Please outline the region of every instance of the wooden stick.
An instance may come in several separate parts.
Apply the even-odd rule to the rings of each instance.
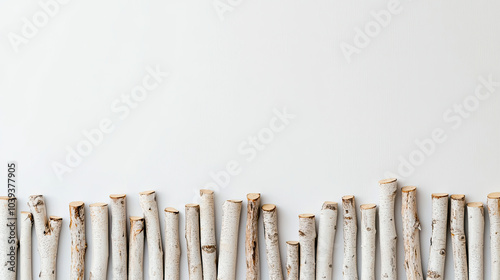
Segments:
[[[455,280],[467,280],[468,278],[467,249],[466,251],[466,239],[464,222],[465,218],[465,196],[460,194],[451,195],[450,229],[453,249],[454,270]]]
[[[240,200],[228,200],[223,204],[222,227],[221,225],[220,248],[218,274],[218,280],[236,280],[236,263],[237,257],[238,235],[242,201]]]
[[[40,257],[40,270],[39,278],[42,280],[56,280],[56,275],[57,254],[59,238],[62,225],[62,217],[52,216],[47,220],[45,201],[42,195],[30,195],[28,203],[29,207],[34,219],[35,230],[38,242],[38,250]]]
[[[430,245],[430,251],[427,274],[427,279],[444,279],[446,252],[447,227],[448,213],[448,194],[444,193],[434,193],[432,196],[432,233]]]
[[[7,196],[1,196],[0,199],[0,275],[2,279],[9,280],[16,280],[17,274],[17,239],[16,224],[17,202],[16,198],[10,198]]]
[[[164,209],[165,219],[165,280],[180,280],[180,256],[181,252],[180,248],[179,231],[179,211],[173,208],[169,207]]]
[[[201,203],[200,201],[200,225],[201,239],[203,280],[217,280],[217,249],[215,229],[215,211],[214,194],[213,190],[203,189],[200,192]]]
[[[483,258],[484,250],[484,213],[483,204],[480,202],[472,202],[467,204],[468,222],[468,226],[469,240],[468,244],[469,268],[469,279],[474,280],[482,280],[484,276],[484,262]]]
[[[70,220],[69,229],[70,227],[71,243],[71,259],[70,280],[84,280],[85,259],[86,247],[87,249],[85,226],[85,206],[83,202],[79,201],[74,201],[69,204]]]
[[[497,192],[488,194],[488,200],[487,200],[490,223],[490,227],[491,255],[491,280],[500,280],[500,192]]]
[[[316,238],[315,217],[313,214],[300,214],[299,217],[299,235],[300,251],[299,255],[300,259],[300,266],[299,271],[301,280],[315,280],[315,242]]]
[[[333,269],[333,249],[337,225],[338,207],[338,203],[327,201],[324,202],[321,210],[318,231],[317,253],[316,258],[316,280],[328,279],[332,279]]]
[[[111,224],[111,242],[112,270],[113,280],[127,280],[127,221],[126,214],[127,216],[126,194],[110,194]]]
[[[92,244],[92,260],[90,274],[90,280],[107,280],[107,273],[109,254],[108,225],[108,204],[104,203],[95,203],[89,205],[90,210],[91,222]]]
[[[20,280],[32,280],[32,233],[33,217],[30,212],[22,211],[21,214],[21,228],[19,249],[19,253],[20,261],[19,259],[20,271]]]
[[[283,280],[283,275],[282,270],[279,243],[278,224],[277,211],[276,205],[270,204],[266,204],[262,206],[263,214],[263,218],[264,232],[266,247],[266,251],[268,267],[269,279],[274,280]]]
[[[299,242],[295,241],[288,241],[286,242],[287,246],[287,256],[286,261],[287,275],[286,280],[299,280]]]
[[[160,229],[158,206],[156,200],[156,195],[155,191],[146,191],[140,193],[140,204],[144,214],[146,227],[146,235],[148,247],[149,263],[149,280],[163,280],[163,258],[162,241]]]
[[[258,280],[260,275],[259,255],[258,236],[258,226],[260,202],[260,193],[251,193],[247,195],[247,211],[246,234],[245,244],[246,266],[246,280]]]
[[[409,280],[423,279],[420,246],[420,238],[419,234],[421,227],[417,212],[417,206],[416,187],[410,186],[402,187],[402,208],[403,230],[405,261],[405,267],[407,278]]]
[[[343,280],[358,280],[357,263],[357,221],[355,201],[355,196],[349,195],[342,197],[343,209],[343,216],[344,226],[343,230],[344,240],[344,248],[343,271]]]
[[[375,266],[376,234],[376,204],[364,204],[360,206],[361,216],[361,236],[362,258],[362,269],[361,280],[375,280]]]
[[[129,268],[128,276],[129,280],[143,280],[143,276],[144,274],[143,270],[144,256],[144,238],[145,222],[143,217],[132,216],[130,219],[130,229],[129,252]]]
[[[379,237],[380,241],[381,265],[381,279],[388,280],[398,280],[397,269],[397,236],[395,222],[395,201],[396,193],[398,188],[397,183],[397,179],[392,178],[390,179],[386,179],[379,181],[379,223],[380,233]]]
[[[189,273],[189,280],[203,280],[201,257],[200,229],[199,212],[200,208],[198,204],[185,204],[185,217],[186,221],[185,236],[187,248],[188,269]]]

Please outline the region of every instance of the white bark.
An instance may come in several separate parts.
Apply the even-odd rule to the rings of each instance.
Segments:
[[[299,265],[300,267],[299,260],[299,242],[295,241],[286,241],[287,247],[286,269],[287,273],[286,280],[299,280]]]
[[[203,280],[217,280],[217,254],[216,249],[217,249],[215,229],[215,211],[214,194],[213,190],[203,189],[200,192],[201,203],[200,201],[200,226],[201,238],[202,260]]]
[[[361,261],[362,265],[362,269],[361,280],[375,280],[375,261],[376,239],[376,204],[364,204],[360,206],[361,216],[361,237],[362,257]]]
[[[188,265],[189,277],[190,280],[202,280],[203,278],[201,255],[201,250],[199,220],[199,211],[200,209],[198,204],[187,204],[185,207],[185,237],[186,241]]]
[[[317,247],[316,262],[316,279],[319,280],[328,279],[328,280],[332,279],[333,269],[333,249],[337,225],[338,207],[338,203],[334,202],[326,201],[323,205],[321,210],[319,222]]]
[[[315,227],[315,216],[312,214],[300,214],[299,217],[299,241],[300,245],[299,250],[300,264],[299,271],[301,280],[315,280],[315,271],[316,267],[315,260],[316,255],[315,252],[316,228]]]
[[[20,280],[32,280],[32,233],[33,217],[30,212],[21,211],[21,230],[20,237],[19,252]]]
[[[432,231],[427,275],[427,279],[444,279],[446,252],[447,227],[448,213],[448,194],[442,193],[432,194]]]
[[[405,261],[405,267],[407,278],[409,280],[422,280],[423,276],[421,260],[420,241],[420,237],[419,235],[421,227],[417,212],[417,206],[416,187],[409,186],[402,188],[402,210],[403,230]]]
[[[70,220],[69,229],[70,227],[71,243],[71,256],[70,279],[73,280],[84,280],[85,260],[85,256],[87,245],[86,241],[85,220],[85,206],[83,202],[79,201],[69,203]]]
[[[38,242],[38,250],[40,257],[40,270],[39,278],[42,280],[56,280],[56,274],[57,254],[59,238],[62,224],[62,217],[52,216],[47,220],[45,201],[42,195],[33,195],[29,197],[28,204],[34,219],[35,230]]]
[[[357,219],[355,201],[355,196],[349,195],[342,197],[343,209],[343,217],[344,225],[343,229],[344,243],[343,274],[343,280],[358,280],[357,263]]]
[[[179,211],[173,208],[168,207],[164,209],[165,219],[165,280],[180,280],[180,256],[181,252],[180,248],[179,231]]]
[[[163,280],[163,255],[161,234],[160,230],[159,215],[156,199],[156,193],[153,191],[140,192],[140,204],[144,214],[146,226],[146,237],[148,246],[149,264],[149,280]]]
[[[18,256],[17,249],[17,225],[16,221],[17,213],[17,200],[14,198],[10,198],[6,196],[2,196],[0,199],[0,275],[2,280],[16,280]]]
[[[107,276],[108,261],[109,255],[108,225],[108,205],[105,203],[94,203],[89,206],[90,210],[92,241],[92,259],[90,273],[90,280],[106,280]]]
[[[260,263],[258,240],[258,224],[260,209],[260,194],[256,193],[252,193],[247,195],[247,210],[246,233],[245,245],[246,265],[246,280],[258,280],[260,276],[260,268],[259,261]]]
[[[480,202],[472,202],[467,204],[468,222],[468,232],[469,236],[468,245],[469,267],[469,279],[474,280],[482,280],[484,277],[484,262],[483,258],[484,242],[484,213],[483,204]]]
[[[466,239],[464,222],[465,220],[465,196],[456,194],[457,195],[451,195],[450,225],[451,238],[453,251],[454,270],[455,280],[468,280],[468,267],[467,258]]]
[[[490,249],[491,255],[491,280],[500,280],[500,192],[496,192],[488,195],[488,208],[490,223],[490,237],[491,245]]]
[[[127,280],[127,217],[126,194],[115,194],[110,196],[111,222],[111,247],[112,269],[113,280]]]
[[[388,280],[397,280],[397,236],[395,222],[395,199],[398,186],[397,185],[397,179],[386,179],[379,181],[379,226],[380,232],[379,237],[380,241],[381,273],[381,279]]]
[[[132,216],[130,219],[130,228],[129,251],[129,263],[128,270],[129,268],[128,277],[129,280],[143,280],[144,276],[143,268],[144,252],[144,235],[145,223],[143,217]]]
[[[282,270],[279,243],[278,226],[277,209],[275,205],[270,204],[262,205],[263,214],[263,218],[264,232],[266,247],[266,251],[268,267],[269,279],[274,280],[283,280],[283,275]]]
[[[238,236],[242,200],[227,200],[223,206],[222,223],[221,227],[220,246],[218,273],[218,280],[236,280],[236,266],[237,254]]]

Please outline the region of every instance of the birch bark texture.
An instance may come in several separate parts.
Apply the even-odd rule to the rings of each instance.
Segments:
[[[247,195],[247,211],[246,234],[245,242],[246,270],[246,280],[258,280],[260,276],[260,266],[259,264],[260,260],[259,255],[258,236],[259,234],[258,229],[258,225],[260,210],[260,193],[251,193]]]
[[[146,227],[146,236],[148,248],[149,263],[148,274],[150,280],[163,280],[163,255],[162,242],[159,219],[159,214],[155,191],[145,191],[140,193],[140,204],[144,214]]]
[[[299,257],[299,242],[295,241],[288,241],[286,242],[287,246],[286,269],[286,280],[299,280],[299,268],[300,264]]]
[[[111,221],[111,246],[112,268],[112,279],[117,280],[127,280],[127,216],[126,194],[112,194],[110,197]]]
[[[240,200],[226,200],[223,205],[222,223],[221,228],[219,261],[218,270],[218,280],[236,280],[236,266],[237,254],[238,238],[240,218],[242,201]]]
[[[262,206],[263,216],[264,233],[265,239],[267,260],[268,266],[269,279],[274,280],[283,280],[283,276],[281,262],[279,243],[278,224],[277,209],[276,205],[272,204],[266,204]]]
[[[19,262],[20,268],[19,270],[20,274],[20,280],[32,280],[32,233],[33,217],[31,213],[26,211],[21,211],[21,224],[20,241],[19,248],[20,246],[19,254],[20,258]]]
[[[90,280],[106,280],[107,274],[109,256],[108,219],[108,204],[104,203],[94,203],[89,205],[91,222],[92,246],[92,254],[90,274]]]
[[[361,261],[362,269],[361,280],[375,280],[375,261],[376,239],[376,204],[364,204],[360,206],[361,216],[361,237],[362,257]]]
[[[333,269],[333,249],[337,225],[338,207],[338,203],[329,201],[323,203],[320,215],[318,230],[316,262],[316,280],[332,279]]]
[[[201,243],[202,260],[203,278],[205,280],[217,280],[217,248],[215,228],[215,214],[214,191],[206,189],[202,189],[200,192],[200,221]]]
[[[484,210],[482,202],[471,202],[467,204],[468,222],[468,230],[469,238],[468,242],[469,270],[469,279],[478,280],[482,280],[484,277],[484,261],[483,257],[484,253]]]
[[[128,280],[143,280],[143,276],[144,274],[143,270],[144,256],[144,232],[145,226],[144,217],[132,216],[130,219],[130,230],[129,249],[129,253]]]
[[[14,253],[13,259],[17,254],[17,238],[16,223],[11,223],[17,216],[17,202],[16,198],[10,198],[7,196],[1,196],[0,199],[0,276],[6,280],[16,280],[17,274],[17,261],[11,259],[12,250]]]
[[[397,184],[397,179],[392,178],[379,181],[379,227],[380,233],[379,237],[380,241],[381,265],[381,279],[388,280],[397,280],[397,235],[395,221],[395,200],[398,187]]]
[[[71,242],[71,255],[70,280],[84,280],[85,261],[85,257],[87,246],[86,240],[85,217],[85,204],[81,201],[74,201],[69,204],[70,220],[70,224],[69,226],[70,230]]]
[[[500,192],[495,192],[488,195],[487,203],[490,222],[490,239],[491,245],[490,249],[491,255],[491,280],[500,280]]]
[[[180,256],[181,252],[180,248],[179,231],[179,211],[172,207],[168,207],[164,209],[165,219],[165,280],[180,280]]]
[[[316,230],[315,219],[315,215],[311,214],[300,214],[299,217],[299,244],[300,242],[299,250],[300,266],[299,271],[301,280],[315,280],[315,272],[316,266],[315,259],[316,255],[315,252]]]
[[[446,250],[447,229],[448,213],[448,194],[444,193],[435,193],[431,195],[432,201],[432,231],[430,244],[429,263],[428,261],[427,279],[444,279],[445,268]]]
[[[402,209],[403,231],[405,262],[405,267],[407,278],[409,280],[423,280],[423,276],[421,259],[420,238],[420,231],[421,227],[417,211],[417,188],[413,186],[402,187]]]
[[[202,266],[201,253],[200,232],[200,228],[199,211],[200,209],[198,204],[185,204],[185,236],[187,248],[188,269],[189,273],[189,280],[202,280],[203,278]]]
[[[343,229],[344,243],[343,275],[344,280],[358,280],[357,263],[357,217],[356,212],[355,197],[352,195],[342,196],[343,212],[343,219],[344,225]]]
[[[55,280],[57,273],[56,267],[57,261],[57,253],[60,233],[62,226],[62,217],[52,216],[47,218],[45,201],[43,195],[31,195],[29,198],[28,205],[33,216],[38,245],[38,250],[40,257],[40,269],[39,280]]]
[[[454,273],[456,280],[468,280],[468,273],[467,250],[466,244],[465,225],[465,195],[459,194],[451,195],[450,204],[451,204],[450,211],[450,227],[452,246],[453,251]]]

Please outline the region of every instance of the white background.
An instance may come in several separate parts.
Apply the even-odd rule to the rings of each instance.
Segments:
[[[184,212],[183,205],[192,201],[197,191],[211,182],[211,172],[220,172],[231,159],[240,163],[240,174],[230,177],[230,183],[216,192],[217,229],[220,229],[221,204],[227,199],[244,199],[248,192],[262,192],[262,202],[278,204],[281,251],[284,263],[285,241],[298,239],[298,213],[318,213],[324,200],[340,201],[343,195],[354,194],[358,205],[378,201],[377,181],[391,172],[397,175],[401,185],[416,185],[422,229],[421,239],[424,271],[427,267],[431,223],[429,198],[432,192],[465,193],[468,201],[485,201],[488,193],[500,190],[498,177],[500,166],[500,86],[460,123],[446,121],[443,116],[466,99],[472,97],[482,75],[500,81],[499,3],[492,1],[401,1],[401,11],[348,62],[341,49],[342,42],[354,45],[355,28],[364,28],[373,18],[370,13],[386,9],[387,1],[276,1],[260,0],[239,2],[220,20],[211,1],[116,1],[69,1],[16,52],[9,41],[9,33],[21,34],[24,16],[29,19],[38,11],[43,11],[36,1],[2,0],[0,6],[0,161],[4,167],[0,174],[0,181],[6,182],[6,163],[13,159],[19,163],[18,210],[27,210],[26,202],[29,194],[44,194],[50,214],[64,217],[58,260],[58,279],[68,279],[70,250],[68,203],[79,199],[88,204],[108,201],[111,193],[127,193],[129,215],[141,215],[137,193],[150,189],[157,190],[159,209],[172,205]],[[156,65],[172,74],[123,120],[111,108],[113,101],[131,93],[147,74],[146,67]],[[66,165],[67,147],[75,148],[84,138],[81,131],[95,129],[104,118],[112,119],[114,127],[81,163],[59,179],[53,170],[54,161]],[[276,111],[285,109],[296,117],[251,159],[238,151],[239,145],[268,126]],[[419,152],[415,141],[431,137],[434,129],[442,129],[447,137],[409,173],[404,175],[397,171],[402,159]],[[334,251],[334,278],[340,280],[342,264],[342,224],[340,218]],[[244,279],[245,271],[243,230],[246,219],[242,213],[237,273],[239,279]],[[182,277],[187,280],[183,214],[181,218]],[[404,279],[402,239],[398,239],[399,277]],[[451,246],[449,242],[446,278],[453,279]],[[262,280],[267,278],[265,248],[261,242]],[[88,228],[87,276],[91,260],[90,221],[86,221]],[[485,274],[489,279],[489,241],[486,237]],[[400,198],[399,192],[396,209],[398,232],[401,237]],[[34,247],[34,275],[38,274],[38,256]]]

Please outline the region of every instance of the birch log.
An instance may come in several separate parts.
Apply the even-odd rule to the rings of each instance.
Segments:
[[[110,194],[111,224],[111,245],[112,267],[113,280],[127,280],[127,221],[126,214],[127,216],[126,195],[124,194]]]
[[[146,191],[140,193],[140,204],[144,214],[146,227],[146,235],[148,247],[149,263],[149,280],[163,280],[163,255],[161,234],[160,230],[159,215],[155,191]]]
[[[500,192],[496,192],[488,194],[488,208],[490,223],[490,240],[491,244],[490,248],[491,256],[491,280],[500,280]]]
[[[17,270],[17,237],[16,226],[17,200],[14,198],[10,198],[7,196],[1,196],[0,199],[0,275],[2,279],[9,280],[16,280]]]
[[[132,216],[130,219],[130,230],[129,249],[129,253],[128,280],[143,280],[143,276],[144,274],[143,270],[144,250],[144,235],[145,223],[143,217]]]
[[[320,215],[318,231],[317,251],[316,260],[316,280],[332,279],[333,269],[333,249],[337,225],[338,207],[338,203],[327,201],[323,203]]]
[[[316,270],[315,257],[316,257],[315,250],[316,231],[315,224],[315,216],[312,214],[300,214],[299,217],[299,241],[300,245],[299,250],[300,266],[299,271],[301,280],[315,280],[315,268]]]
[[[456,194],[451,196],[450,224],[451,237],[453,252],[454,270],[455,280],[468,280],[468,267],[467,258],[466,239],[464,222],[465,220],[465,195]]]
[[[106,280],[107,276],[107,272],[109,255],[108,226],[108,205],[105,203],[95,203],[89,206],[90,210],[92,241],[92,258],[90,274],[90,280]]]
[[[246,233],[245,245],[246,265],[246,280],[258,280],[260,275],[259,255],[258,236],[258,224],[260,209],[260,193],[252,193],[247,195],[247,210]]]
[[[264,232],[266,247],[266,251],[268,267],[269,279],[274,280],[283,280],[283,276],[281,262],[279,243],[278,226],[277,209],[275,205],[271,204],[266,204],[262,206],[263,214],[263,218]]]
[[[186,241],[188,265],[189,277],[190,280],[202,280],[203,278],[202,268],[201,253],[200,233],[199,222],[200,224],[199,215],[199,211],[200,209],[198,204],[187,204],[185,207],[185,237]]]
[[[349,195],[342,197],[343,209],[343,216],[344,226],[343,230],[344,240],[344,248],[343,271],[343,280],[358,280],[357,265],[357,221],[355,201],[355,196]]]
[[[447,227],[448,213],[448,194],[442,193],[433,193],[432,196],[432,232],[430,244],[430,250],[427,274],[427,279],[444,279],[446,252]]]
[[[30,212],[22,211],[21,214],[21,226],[20,241],[19,248],[20,246],[19,254],[20,260],[19,259],[20,270],[20,280],[32,280],[32,233],[33,217]]]
[[[87,246],[86,242],[85,221],[85,206],[83,202],[79,201],[74,201],[69,204],[70,220],[70,226],[69,224],[71,239],[71,256],[70,279],[73,280],[84,280],[85,259],[85,255]]]
[[[397,280],[397,236],[395,222],[395,200],[397,189],[397,179],[392,178],[390,179],[386,179],[379,181],[379,225],[380,233],[379,237],[380,241],[381,273],[381,279],[388,280]]]
[[[484,213],[483,204],[480,202],[472,202],[467,204],[468,222],[468,230],[469,238],[468,242],[469,270],[469,279],[474,280],[482,280],[484,276],[484,262],[483,258],[484,242]]]
[[[33,195],[29,197],[28,204],[34,219],[35,230],[38,242],[38,250],[40,257],[40,270],[39,279],[44,280],[56,280],[56,268],[59,237],[62,225],[62,217],[52,216],[47,220],[45,201],[42,195]]]
[[[238,235],[242,201],[240,200],[227,200],[223,206],[222,223],[221,228],[219,261],[218,270],[218,280],[236,280],[236,265],[237,255]]]
[[[214,194],[213,190],[203,189],[200,192],[201,203],[200,201],[200,224],[202,256],[202,260],[203,280],[217,280],[217,255],[216,248],[217,250],[215,230],[215,211]]]
[[[402,210],[403,230],[405,261],[405,267],[407,278],[409,280],[422,280],[423,276],[421,260],[420,241],[419,233],[421,228],[417,212],[417,206],[416,187],[412,186],[402,187]]]
[[[287,273],[286,280],[299,280],[299,265],[300,267],[299,258],[299,242],[295,241],[286,241],[287,247],[286,269]]]
[[[376,204],[364,204],[360,206],[361,216],[361,236],[362,258],[362,269],[361,280],[375,280],[375,266],[376,234]]]
[[[165,280],[180,280],[180,256],[181,252],[180,248],[179,231],[179,211],[173,208],[169,207],[164,209],[165,219]]]

